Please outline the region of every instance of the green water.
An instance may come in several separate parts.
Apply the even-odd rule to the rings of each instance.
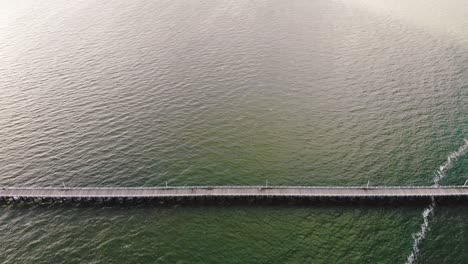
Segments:
[[[47,261],[51,263],[197,263],[291,263],[361,263],[365,262],[380,263],[400,262],[405,259],[411,244],[411,233],[418,228],[417,224],[420,214],[418,208],[373,208],[359,207],[353,208],[332,206],[331,208],[321,207],[233,207],[225,208],[215,207],[173,208],[162,209],[154,208],[108,208],[98,209],[70,208],[7,210],[1,221],[13,221],[13,228],[1,230],[6,239],[1,241],[6,261],[33,262],[47,256]],[[29,241],[20,248],[14,246],[19,233],[24,234]],[[34,226],[28,226],[31,220],[35,222]]]
[[[468,5],[462,0],[437,1],[297,0],[238,0],[178,0],[93,2],[89,1],[0,1],[0,186],[129,186],[196,185],[262,185],[267,179],[270,185],[342,185],[432,185],[440,165],[445,167],[442,185],[462,185],[468,178],[468,156],[462,151],[445,166],[449,156],[467,144],[468,133]],[[7,206],[0,208],[0,262],[7,263],[405,263],[413,250],[413,235],[420,231],[425,205],[395,206],[335,205],[285,206],[192,206],[117,208],[78,207],[58,205],[50,207]],[[468,263],[464,206],[436,205],[425,236],[417,246],[416,263]]]

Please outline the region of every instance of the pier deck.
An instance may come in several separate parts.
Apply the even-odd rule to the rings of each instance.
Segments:
[[[306,197],[351,198],[419,197],[468,197],[468,187],[454,186],[435,187],[431,186],[419,186],[415,187],[405,186],[383,187],[328,187],[292,186],[288,187],[276,186],[269,187],[261,186],[195,186],[191,187],[148,187],[130,188],[100,188],[94,187],[72,188],[42,188],[26,187],[22,188],[14,187],[0,187],[0,199],[21,199],[42,198],[57,199],[80,198],[90,199],[109,198],[144,198],[215,197],[288,197],[295,198]]]

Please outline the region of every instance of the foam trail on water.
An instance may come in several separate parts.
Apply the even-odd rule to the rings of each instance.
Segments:
[[[454,161],[455,161],[460,157],[467,153],[468,149],[468,140],[464,139],[465,143],[465,144],[461,146],[458,150],[450,154],[447,159],[446,162],[441,165],[438,170],[435,177],[434,178],[434,184],[435,186],[439,186],[439,181],[446,177],[446,173],[452,166]]]
[[[422,214],[423,218],[423,223],[421,224],[421,228],[419,232],[413,234],[413,238],[414,240],[411,253],[408,257],[406,262],[407,264],[411,264],[415,263],[416,257],[417,256],[419,252],[419,248],[422,241],[425,238],[426,234],[429,230],[429,219],[433,214],[435,206],[435,202],[432,198],[431,204],[426,208],[424,210]]]
[[[415,263],[417,255],[418,255],[420,246],[421,243],[430,229],[429,224],[430,217],[434,214],[435,202],[432,197],[431,204],[426,208],[425,208],[422,214],[423,219],[423,223],[421,225],[421,229],[416,233],[412,235],[414,240],[411,254],[408,257],[406,263],[411,264]],[[448,156],[446,161],[440,166],[435,175],[433,179],[434,183],[434,186],[439,186],[439,182],[445,177],[448,170],[452,167],[454,162],[460,157],[468,152],[468,140],[464,139],[464,144],[457,151],[453,152]]]

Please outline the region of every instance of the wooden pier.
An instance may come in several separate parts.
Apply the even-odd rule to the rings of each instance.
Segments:
[[[253,197],[261,198],[266,197],[299,198],[339,198],[343,199],[352,198],[368,199],[377,198],[407,198],[468,197],[468,187],[460,186],[419,186],[415,187],[409,186],[379,187],[338,187],[284,186],[271,186],[273,187],[259,186],[195,186],[191,187],[165,187],[111,188],[105,187],[101,188],[95,187],[72,188],[22,187],[0,187],[0,200],[34,200],[38,199],[59,200],[88,200],[111,199],[142,199],[191,198],[200,199],[212,197],[232,198]]]

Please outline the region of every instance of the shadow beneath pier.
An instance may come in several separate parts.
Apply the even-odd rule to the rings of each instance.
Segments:
[[[125,207],[129,208],[172,207],[177,206],[198,207],[202,206],[217,207],[242,206],[277,206],[300,207],[401,207],[415,207],[419,208],[431,203],[431,198],[427,197],[383,198],[333,198],[323,197],[319,198],[315,197],[297,197],[293,198],[289,197],[192,197],[188,198],[130,198],[120,199],[116,198],[104,199],[99,198],[85,199],[77,199],[73,198],[65,199],[52,199],[48,198],[40,199],[36,198],[15,200],[11,199],[0,199],[0,206],[3,207],[61,207],[65,206],[74,207]],[[441,206],[468,205],[468,197],[440,197],[435,199],[436,203]]]

